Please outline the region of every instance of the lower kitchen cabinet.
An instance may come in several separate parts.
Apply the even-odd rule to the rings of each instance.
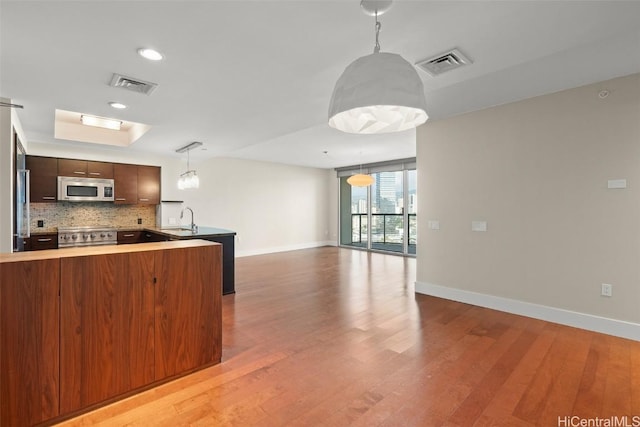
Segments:
[[[151,242],[155,242],[168,241],[171,240],[167,237],[162,235],[163,234],[156,233],[149,231],[144,231],[142,232],[141,233],[140,242],[144,243]]]
[[[77,414],[170,379],[220,362],[222,353],[221,282],[222,245],[208,242],[155,242],[143,245],[78,248],[38,253],[0,254],[0,426],[29,426],[44,422],[49,424],[71,414]]]
[[[142,386],[221,361],[221,246],[207,246],[155,251],[144,251],[88,257],[71,257],[61,259],[61,364],[60,368],[61,382],[60,413],[68,413],[112,398]]]
[[[202,239],[214,242],[221,243],[223,246],[223,287],[222,291],[224,295],[235,293],[235,251],[234,247],[235,239],[235,234],[233,235],[226,235],[216,236],[214,235],[201,237]]]
[[[61,382],[60,408],[62,413],[72,412],[154,382],[154,251],[88,257],[61,258],[61,364],[60,368]]]
[[[168,241],[169,238],[158,233],[153,232],[145,230],[142,231],[138,230],[131,231],[118,231],[117,236],[117,244],[129,244],[142,243],[155,242]]]
[[[59,415],[59,298],[59,263],[57,259],[0,263],[0,426],[30,426],[55,417]]]
[[[142,231],[117,231],[117,244],[132,244],[141,243],[142,235]]]
[[[158,252],[155,259],[158,278],[155,290],[155,364],[156,380],[170,377],[193,370],[198,367],[215,363],[221,359],[221,279],[221,245],[207,247],[208,251],[187,249]]]
[[[34,251],[39,250],[54,249],[58,248],[58,233],[34,233],[29,237],[25,239],[25,250]]]

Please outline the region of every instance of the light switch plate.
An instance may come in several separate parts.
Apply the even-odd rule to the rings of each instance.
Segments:
[[[601,286],[601,294],[602,296],[611,297],[612,295],[612,285],[610,284],[604,284],[604,282]]]
[[[429,220],[428,223],[428,228],[432,230],[439,230],[440,228],[440,224],[438,220]]]
[[[472,221],[471,228],[472,231],[482,232],[486,232],[487,230],[487,222],[485,221]]]
[[[612,180],[608,180],[607,185],[608,185],[608,189],[622,189],[627,188],[627,180],[625,179],[614,179]]]

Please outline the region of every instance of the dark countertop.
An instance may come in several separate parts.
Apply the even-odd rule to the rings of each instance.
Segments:
[[[210,236],[232,236],[236,235],[236,232],[231,230],[219,228],[203,226],[198,226],[196,233],[186,228],[168,228],[146,227],[142,230],[150,231],[170,237],[181,239],[186,239]]]
[[[236,232],[231,230],[213,227],[203,226],[198,226],[198,230],[195,234],[186,227],[180,228],[161,228],[145,226],[138,227],[119,227],[117,231],[149,231],[171,237],[182,238],[180,239],[189,238],[195,238],[207,236],[235,236]],[[35,236],[49,234],[57,234],[57,229],[52,230],[31,232],[31,236]]]

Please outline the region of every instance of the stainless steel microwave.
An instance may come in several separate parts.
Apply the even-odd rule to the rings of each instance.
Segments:
[[[87,202],[96,201],[114,201],[114,179],[84,178],[68,177],[58,176],[58,201],[64,201]]]

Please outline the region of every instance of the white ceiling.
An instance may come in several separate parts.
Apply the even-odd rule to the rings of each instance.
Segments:
[[[129,148],[109,148],[181,156],[173,151],[193,141],[203,141],[205,150],[192,151],[192,159],[220,156],[270,161],[326,168],[415,156],[415,131],[377,136],[343,134],[326,125],[328,104],[335,81],[350,61],[372,52],[374,42],[373,19],[360,11],[359,0],[219,1],[0,1],[0,95],[25,106],[18,113],[28,141],[61,143],[53,138],[55,108],[148,124],[153,127]],[[473,65],[433,78],[421,70],[431,120],[621,76],[640,72],[640,1],[397,1],[389,12],[382,16],[381,50],[398,53],[412,63],[456,47],[475,60]],[[107,86],[114,72],[160,84],[150,96]],[[167,57],[157,64],[143,59],[135,53],[139,47],[153,47]],[[130,107],[120,112],[108,106],[109,101],[121,101]]]

